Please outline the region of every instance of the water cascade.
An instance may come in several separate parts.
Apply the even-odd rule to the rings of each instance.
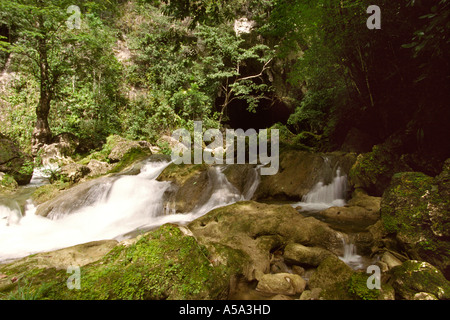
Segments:
[[[340,259],[352,268],[356,270],[362,268],[364,264],[363,263],[363,258],[362,256],[357,254],[356,246],[352,243],[347,242],[343,238],[343,247],[344,249],[343,256],[339,257]]]
[[[259,182],[259,174],[254,175],[243,195],[227,180],[220,167],[211,168],[209,176],[212,193],[207,201],[188,213],[176,214],[172,204],[168,203],[166,195],[170,190],[171,182],[159,181],[155,180],[168,164],[168,162],[148,162],[142,168],[139,174],[134,176],[126,175],[112,178],[98,179],[98,184],[91,188],[87,196],[83,197],[78,203],[74,203],[74,209],[69,212],[53,211],[46,217],[35,215],[36,208],[30,200],[25,207],[24,214],[20,221],[10,222],[15,216],[16,211],[0,204],[0,262],[29,255],[36,252],[49,251],[92,241],[108,239],[116,239],[120,241],[136,230],[148,230],[166,223],[186,224],[203,215],[215,208],[233,203],[237,201],[248,199],[252,196]]]
[[[331,183],[326,185],[322,182],[317,183],[311,191],[302,197],[302,201],[298,203],[293,204],[294,207],[301,206],[303,211],[320,211],[335,206],[344,206],[346,203],[345,198],[347,190],[347,176],[342,174],[340,168],[338,168],[334,177],[333,178]]]

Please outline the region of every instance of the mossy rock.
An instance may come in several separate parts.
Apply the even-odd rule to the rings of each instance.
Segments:
[[[172,193],[169,201],[173,202],[174,208],[176,212],[183,213],[190,212],[195,208],[205,203],[210,197],[213,192],[209,177],[209,166],[204,164],[183,164],[177,165],[172,163],[166,168],[163,171],[157,179],[159,181],[171,181],[173,184]]]
[[[356,162],[351,169],[349,173],[350,183],[354,188],[361,188],[367,191],[370,195],[377,196],[381,196],[389,184],[393,175],[399,172],[409,171],[411,169],[406,164],[400,161],[400,157],[389,143],[386,143],[381,145],[377,145],[372,148],[372,151],[367,153],[358,155]]]
[[[164,225],[158,229],[140,236],[133,241],[128,241],[116,246],[101,259],[81,267],[80,289],[69,290],[66,282],[69,276],[64,269],[38,267],[27,271],[20,280],[28,285],[30,291],[39,293],[37,299],[64,299],[112,300],[116,299],[125,300],[156,299],[223,299],[227,297],[231,269],[222,264],[213,265],[209,259],[209,253],[206,248],[198,243],[195,238],[184,233],[179,227],[172,225]],[[12,291],[18,289],[3,288],[3,293]],[[0,273],[6,272],[0,267]]]
[[[407,172],[395,174],[389,187],[383,195],[381,205],[381,216],[384,227],[388,233],[394,234],[402,249],[406,251],[411,258],[430,262],[444,272],[445,276],[450,278],[450,244],[447,240],[450,236],[450,199],[448,195],[450,188],[444,181],[416,172]]]
[[[17,145],[14,142],[4,135],[0,133],[0,171],[9,174],[20,185],[25,185],[29,183],[32,177],[34,166],[33,158],[29,155],[21,151]]]
[[[317,288],[321,288],[321,298],[328,300],[353,300],[354,298],[352,294],[348,290],[348,284],[354,272],[351,268],[337,257],[335,256],[329,256],[320,263],[320,264],[309,280],[309,287],[312,289]]]
[[[392,277],[391,282],[397,295],[402,299],[413,300],[417,293],[425,292],[431,294],[439,299],[450,299],[450,283],[438,269],[426,262],[414,260],[407,260],[402,265],[394,267],[391,271]]]

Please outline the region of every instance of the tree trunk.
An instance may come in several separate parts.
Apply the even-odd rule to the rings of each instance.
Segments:
[[[52,138],[52,133],[48,123],[48,117],[50,106],[50,99],[45,96],[43,97],[41,96],[38,107],[36,108],[36,112],[37,118],[35,126],[32,137],[32,152],[34,156],[45,144],[49,144]]]
[[[35,126],[32,137],[32,152],[34,155],[46,144],[50,143],[52,137],[52,133],[48,123],[48,118],[52,96],[52,84],[50,78],[50,73],[47,55],[47,42],[45,37],[39,39],[38,44],[40,79],[40,96],[38,105],[36,111],[37,120]]]

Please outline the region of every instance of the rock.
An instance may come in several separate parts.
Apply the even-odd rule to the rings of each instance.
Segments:
[[[392,276],[390,282],[395,290],[396,294],[397,295],[404,299],[413,300],[417,293],[426,293],[431,294],[440,299],[450,299],[450,283],[439,270],[427,262],[412,260],[406,260],[402,265],[394,267],[391,271]]]
[[[295,274],[299,274],[297,275],[304,276],[305,274],[305,269],[302,267],[297,265],[293,265],[292,268],[292,272]]]
[[[377,196],[381,196],[386,188],[388,187],[392,177],[396,173],[406,171],[410,171],[411,169],[405,162],[401,160],[400,154],[402,141],[397,137],[393,136],[384,143],[383,144],[374,146],[370,152],[358,155],[356,160],[349,173],[349,183],[355,188],[361,188],[367,191],[370,195]]]
[[[211,300],[227,298],[230,279],[233,271],[223,265],[213,266],[208,259],[209,252],[196,241],[194,237],[185,234],[177,227],[173,225],[164,225],[156,230],[152,231],[124,244],[114,245],[113,249],[107,253],[102,251],[103,258],[81,266],[81,290],[68,290],[66,283],[69,276],[65,270],[59,270],[48,266],[40,263],[21,263],[22,267],[18,268],[8,265],[0,267],[0,274],[5,274],[9,277],[16,276],[23,282],[29,284],[29,289],[38,293],[37,299],[64,300],[137,300],[141,299],[200,300]],[[17,285],[0,286],[0,293],[7,294],[17,290]],[[46,285],[45,290],[36,290],[44,284]],[[52,256],[53,252],[46,255]]]
[[[293,274],[287,273],[278,273],[276,274],[266,274],[262,276],[257,285],[256,290],[261,292],[273,294],[290,295],[294,295],[302,293],[306,286],[306,282],[301,276]]]
[[[423,292],[419,292],[414,295],[413,300],[439,300],[434,295],[429,293]]]
[[[275,249],[279,248],[285,243],[293,242],[311,246],[319,246],[334,252],[340,252],[342,245],[341,235],[326,224],[311,217],[305,218],[289,205],[271,205],[248,201],[244,201],[216,209],[193,221],[188,226],[198,240],[207,247],[219,245],[221,249],[228,248],[234,252],[238,252],[242,259],[243,275],[250,281],[258,279],[264,274],[269,272],[271,252]],[[218,252],[218,260],[225,260],[228,258]]]
[[[311,289],[320,288],[324,290],[320,296],[326,299],[349,299],[351,298],[346,288],[346,285],[350,279],[354,272],[351,268],[337,257],[331,256],[323,260],[318,267],[316,271],[312,275],[309,280],[309,286]]]
[[[112,162],[118,162],[124,158],[125,154],[129,153],[133,149],[140,149],[147,152],[151,155],[150,147],[152,146],[148,142],[144,141],[134,141],[128,140],[119,136],[110,136],[107,143],[111,146],[111,151],[108,156],[108,159]]]
[[[106,174],[107,173],[112,169],[111,165],[105,162],[93,159],[91,159],[88,164],[87,167],[90,171],[89,172],[88,177],[94,177]]]
[[[195,208],[205,203],[210,197],[213,190],[212,185],[212,181],[210,181],[210,170],[208,166],[204,165],[190,165],[180,164],[182,165],[171,164],[165,169],[163,171],[157,179],[159,181],[171,181],[173,184],[173,192],[170,198],[174,205],[175,212],[184,213],[190,212]]]
[[[392,254],[386,251],[382,256],[381,259],[382,262],[386,263],[386,265],[388,269],[392,269],[392,268],[402,264],[402,262]]]
[[[320,300],[320,295],[322,291],[322,289],[320,288],[315,288],[311,290],[304,290],[299,299],[300,300]]]
[[[327,257],[334,254],[329,251],[319,247],[307,247],[297,243],[290,243],[285,247],[284,254],[284,258],[289,264],[305,265],[309,266],[316,267]]]
[[[29,183],[32,177],[34,164],[33,163],[33,158],[29,155],[21,151],[17,145],[14,142],[4,135],[0,133],[0,171],[9,175],[20,185],[25,185]]]
[[[75,135],[74,134],[65,132],[66,133],[63,133],[59,134],[52,138],[51,144],[57,144],[61,154],[64,156],[70,156],[74,155],[79,145],[81,140]]]
[[[83,182],[68,189],[58,192],[55,197],[39,205],[36,211],[36,214],[42,216],[54,219],[58,218],[76,211],[81,207],[94,204],[98,199],[99,194],[105,191],[105,188],[109,188],[113,180],[111,177],[103,177],[93,180]],[[45,186],[40,188],[45,188]]]
[[[343,173],[347,173],[355,160],[356,156],[353,154],[336,153],[322,154],[291,150],[280,153],[280,167],[277,174],[269,176],[262,176],[260,184],[255,192],[254,199],[258,200],[265,199],[294,200],[298,201],[314,187],[319,182],[330,183],[335,174],[336,170],[340,167]]]
[[[72,183],[76,183],[86,176],[91,172],[90,168],[87,166],[76,163],[71,163],[61,167],[59,174],[67,181],[71,182]]]
[[[227,165],[223,172],[226,177],[231,184],[238,189],[240,193],[245,195],[245,194],[251,190],[248,190],[252,187],[252,183],[256,177],[257,173],[253,165],[245,164],[230,164],[232,165]]]
[[[405,251],[410,258],[429,262],[441,270],[450,279],[450,244],[447,240],[450,236],[450,203],[449,199],[450,184],[441,180],[449,171],[445,165],[442,172],[438,177],[433,178],[419,172],[408,172],[395,174],[388,189],[384,192],[381,203],[381,217],[383,225],[386,231],[394,236],[399,244],[399,248]]]

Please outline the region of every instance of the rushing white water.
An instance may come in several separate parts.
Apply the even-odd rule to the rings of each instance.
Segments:
[[[97,240],[112,239],[123,240],[126,234],[139,229],[144,230],[159,226],[165,223],[174,223],[183,224],[188,223],[215,208],[236,202],[253,195],[254,184],[259,182],[259,176],[250,184],[250,188],[244,196],[239,193],[235,187],[230,184],[219,167],[215,167],[210,170],[211,195],[206,202],[189,213],[181,214],[175,214],[174,209],[169,202],[165,204],[165,193],[170,190],[171,183],[155,180],[169,163],[165,162],[149,162],[142,167],[140,174],[133,176],[126,175],[107,182],[93,189],[91,196],[96,201],[88,201],[73,212],[66,214],[57,211],[50,214],[48,218],[35,215],[36,207],[29,201],[26,206],[24,216],[11,223],[11,217],[15,217],[15,210],[0,205],[0,224],[0,262],[11,259],[22,257],[37,252],[48,251]]]
[[[344,206],[346,203],[345,199],[345,195],[347,190],[347,176],[341,174],[341,170],[338,168],[334,177],[330,184],[326,185],[322,182],[317,183],[315,187],[307,194],[303,197],[301,202],[293,204],[294,207],[301,206],[304,211],[308,210],[317,211],[324,210],[331,207],[336,206]]]
[[[344,240],[343,239],[343,243],[344,251],[343,256],[339,257],[340,259],[352,268],[356,270],[362,268],[363,266],[363,258],[362,256],[357,254],[357,250],[355,245],[352,243],[348,243]]]

